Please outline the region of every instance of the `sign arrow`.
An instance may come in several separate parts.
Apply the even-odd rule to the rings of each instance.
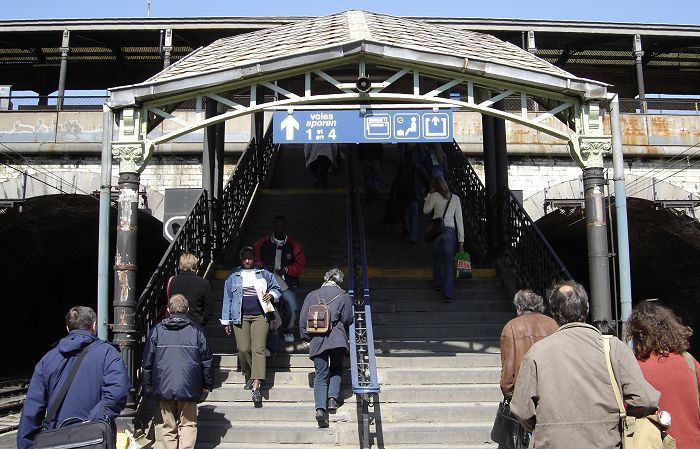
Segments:
[[[433,126],[437,126],[440,121],[439,120],[437,116],[433,116],[432,121]]]
[[[285,140],[294,140],[294,130],[299,130],[299,123],[292,115],[288,115],[284,120],[282,120],[280,129],[285,130]]]

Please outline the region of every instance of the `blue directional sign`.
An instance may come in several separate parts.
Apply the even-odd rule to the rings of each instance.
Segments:
[[[452,116],[452,109],[446,109],[436,112],[432,109],[369,109],[364,113],[359,110],[294,110],[291,114],[287,111],[275,111],[273,117],[273,141],[278,144],[291,143],[318,143],[407,142],[449,142],[453,141]]]

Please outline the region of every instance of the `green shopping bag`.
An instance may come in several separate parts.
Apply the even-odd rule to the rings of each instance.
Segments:
[[[454,258],[455,275],[455,279],[472,279],[472,270],[470,257],[469,253],[465,251],[461,251],[456,254]]]

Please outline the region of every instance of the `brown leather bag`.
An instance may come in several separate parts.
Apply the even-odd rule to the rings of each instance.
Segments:
[[[330,307],[329,306],[331,303],[345,292],[340,293],[327,302],[323,299],[316,292],[317,300],[317,304],[310,305],[307,316],[306,331],[311,334],[325,334],[330,331],[332,327]]]

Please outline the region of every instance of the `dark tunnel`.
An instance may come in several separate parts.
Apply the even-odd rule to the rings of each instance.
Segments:
[[[2,277],[0,284],[0,296],[7,306],[5,322],[0,332],[5,345],[5,362],[0,373],[0,379],[31,375],[34,366],[51,345],[66,334],[64,315],[71,306],[82,305],[96,308],[97,292],[98,216],[99,203],[95,198],[82,195],[52,195],[27,199],[21,213],[16,209],[7,209],[0,217],[0,245],[2,252],[0,259],[0,270]],[[138,266],[137,291],[141,292],[167,247],[167,242],[162,236],[162,225],[158,220],[143,212],[138,213]],[[116,229],[116,210],[112,207],[110,217],[110,265],[114,260],[114,249]],[[114,288],[110,285],[110,298]]]

